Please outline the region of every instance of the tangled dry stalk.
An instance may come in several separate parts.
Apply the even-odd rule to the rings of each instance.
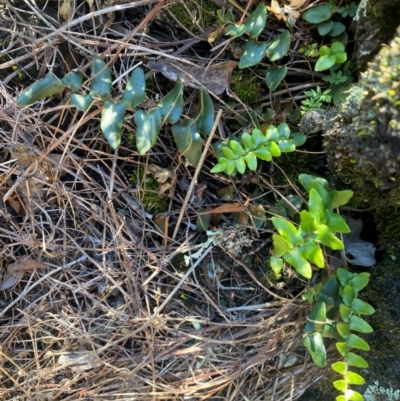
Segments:
[[[50,70],[76,68],[86,71],[92,54],[102,54],[113,69],[115,87],[121,90],[130,70],[145,57],[179,58],[173,55],[173,47],[201,42],[197,35],[181,42],[156,39],[147,33],[151,22],[160,23],[168,12],[168,1],[146,0],[97,7],[91,2],[73,2],[66,21],[51,12],[58,3],[11,2],[4,0],[1,29],[4,37],[1,69],[6,72],[1,85],[1,147],[0,228],[2,281],[0,321],[1,356],[0,361],[0,400],[269,400],[295,400],[311,382],[317,380],[323,373],[310,362],[301,344],[302,326],[308,310],[298,296],[288,293],[283,297],[264,287],[248,265],[211,246],[187,269],[180,260],[180,255],[205,239],[192,228],[194,205],[183,201],[186,192],[174,181],[164,237],[156,229],[151,215],[142,208],[145,176],[134,186],[129,180],[130,174],[137,174],[151,163],[166,167],[177,177],[192,180],[194,171],[178,157],[167,135],[163,135],[157,147],[147,157],[139,157],[129,138],[134,132],[133,124],[124,125],[124,141],[118,152],[112,152],[99,129],[100,107],[85,114],[71,110],[61,98],[43,101],[21,110],[14,105],[17,94],[25,85],[14,84],[21,70],[34,81]],[[223,282],[209,281],[207,265],[212,257],[227,266]],[[176,225],[183,206],[183,218],[175,239],[169,237]],[[207,182],[210,164],[207,160],[203,166],[202,182]],[[205,203],[216,205],[216,200],[205,191]],[[156,84],[147,102],[152,105],[158,90]],[[18,65],[17,71],[4,69]]]

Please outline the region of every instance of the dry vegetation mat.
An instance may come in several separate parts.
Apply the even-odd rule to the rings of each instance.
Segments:
[[[184,114],[191,117],[195,112],[198,81],[212,94],[215,110],[221,109],[213,130],[215,139],[223,138],[230,123],[253,118],[245,103],[229,87],[236,62],[227,47],[231,42],[212,23],[205,28],[200,17],[211,13],[196,3],[149,0],[97,3],[90,1],[39,2],[5,0],[1,6],[0,165],[0,242],[1,246],[0,317],[0,400],[276,400],[294,400],[325,372],[313,364],[302,346],[303,326],[309,308],[300,296],[306,282],[289,275],[283,283],[268,279],[268,245],[257,251],[257,245],[265,245],[270,237],[271,227],[252,225],[247,208],[256,188],[273,197],[276,190],[268,168],[240,178],[209,174],[216,160],[213,148],[205,148],[198,168],[191,167],[177,151],[167,124],[162,128],[156,145],[143,157],[135,146],[136,127],[132,122],[133,110],[127,110],[120,147],[114,151],[99,127],[102,109],[98,103],[84,113],[68,105],[68,90],[25,107],[17,107],[16,100],[21,91],[51,71],[60,78],[72,70],[81,71],[84,77],[83,88],[89,88],[91,58],[99,55],[110,67],[114,100],[121,96],[133,68],[142,64],[147,75],[147,93],[142,108],[149,111],[174,85],[173,80],[181,73],[184,84]],[[257,100],[271,107],[275,103],[278,120],[283,106],[304,97],[299,90],[313,85],[297,78],[273,97],[267,92]],[[221,219],[212,223],[222,240],[210,242],[206,232],[195,228],[201,214],[199,206]],[[194,22],[190,27],[177,16],[178,5]],[[246,17],[245,2],[233,11],[238,19]],[[227,188],[228,203],[216,195],[221,188]],[[271,32],[283,22],[273,18],[268,28]],[[221,8],[222,1],[208,2]]]

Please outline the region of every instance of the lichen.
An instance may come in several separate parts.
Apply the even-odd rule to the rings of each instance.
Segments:
[[[325,136],[329,168],[338,177],[356,191],[361,191],[373,189],[378,192],[387,191],[386,195],[392,200],[398,197],[388,193],[398,187],[400,182],[400,110],[398,103],[400,96],[400,40],[400,29],[398,35],[388,47],[384,47],[362,76],[359,84],[353,87],[344,102],[332,111],[328,112],[320,119]],[[303,128],[307,128],[306,124],[302,122]]]

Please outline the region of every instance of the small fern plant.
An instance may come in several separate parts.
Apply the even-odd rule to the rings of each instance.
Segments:
[[[293,152],[296,148],[296,146],[300,146],[305,143],[306,137],[302,132],[291,133],[289,126],[285,123],[280,123],[277,127],[270,125],[264,134],[259,128],[254,128],[251,133],[244,132],[239,140],[230,139],[221,146],[222,154],[219,158],[217,165],[210,171],[213,173],[225,172],[230,175],[237,171],[243,174],[247,168],[252,171],[256,170],[258,165],[257,158],[266,161],[271,161],[273,157],[279,157],[282,152]],[[216,146],[217,154],[219,148]]]
[[[349,233],[350,229],[342,216],[339,215],[332,210],[347,203],[354,193],[348,190],[342,191],[330,190],[328,182],[323,178],[301,173],[298,179],[309,195],[308,210],[300,211],[300,223],[298,227],[283,217],[272,217],[272,222],[279,234],[273,234],[274,255],[270,258],[270,266],[278,275],[282,270],[284,261],[293,267],[299,274],[308,279],[312,277],[312,264],[322,269],[325,265],[321,244],[335,250],[340,250],[344,248],[343,242],[334,233]]]
[[[311,312],[308,317],[304,332],[303,343],[309,352],[315,364],[322,367],[326,365],[327,356],[323,337],[333,338],[337,340],[336,346],[341,358],[330,366],[343,377],[333,383],[334,387],[342,393],[335,400],[340,401],[363,401],[364,397],[359,393],[351,389],[350,385],[363,385],[365,381],[361,375],[353,371],[353,368],[368,368],[367,361],[352,351],[357,350],[369,351],[370,347],[367,342],[354,332],[363,333],[371,333],[374,329],[359,315],[370,315],[374,313],[373,307],[366,302],[358,298],[359,292],[368,285],[370,273],[352,273],[345,269],[337,268],[337,274],[333,276],[323,285],[319,284],[315,293],[311,296],[315,301]]]
[[[375,310],[368,303],[359,299],[358,294],[368,284],[370,273],[352,273],[340,267],[335,274],[325,284],[319,283],[316,289],[312,288],[305,293],[303,298],[308,300],[313,306],[304,330],[303,343],[309,352],[315,364],[322,367],[326,365],[327,355],[323,338],[333,338],[337,340],[336,346],[341,358],[330,366],[343,377],[333,383],[334,387],[343,393],[336,398],[337,401],[364,401],[363,396],[349,387],[353,385],[363,385],[365,380],[351,368],[365,368],[369,366],[363,358],[352,351],[356,349],[367,351],[370,349],[367,342],[353,332],[372,333],[372,327],[359,315],[371,315]],[[348,190],[342,191],[331,190],[327,181],[323,178],[301,173],[299,180],[309,196],[308,208],[299,213],[300,224],[296,227],[293,223],[282,217],[272,217],[272,222],[279,234],[273,234],[273,254],[270,259],[270,266],[276,273],[280,273],[285,262],[292,266],[299,274],[308,279],[312,276],[313,266],[324,269],[325,263],[322,245],[335,250],[344,249],[344,243],[336,237],[336,233],[349,233],[350,229],[342,216],[334,212],[335,209],[347,203],[354,193]]]

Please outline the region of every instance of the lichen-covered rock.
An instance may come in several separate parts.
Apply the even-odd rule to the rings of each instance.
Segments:
[[[366,182],[370,187],[382,190],[398,187],[400,182],[400,29],[390,45],[384,47],[362,75],[359,83],[352,88],[347,98],[337,109],[333,109],[327,112],[321,111],[305,114],[301,123],[301,129],[308,133],[313,132],[317,129],[322,129],[325,136],[329,168],[340,178],[348,184],[361,187]]]
[[[382,43],[387,43],[392,39],[399,24],[400,18],[400,0],[361,0],[358,11],[352,22],[352,28],[355,38],[353,55],[352,60],[352,64],[355,70],[360,71],[364,71],[367,65],[380,50]]]

